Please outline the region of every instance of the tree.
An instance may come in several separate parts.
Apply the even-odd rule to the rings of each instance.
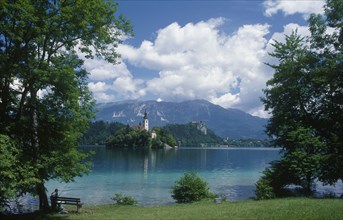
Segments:
[[[315,119],[317,129],[326,143],[325,148],[322,149],[324,156],[323,155],[322,167],[319,179],[325,183],[333,184],[338,180],[343,180],[343,135],[343,71],[343,2],[339,0],[327,0],[325,8],[325,15],[312,15],[309,20],[310,24],[311,37],[310,39],[312,49],[317,52],[318,61],[313,73],[316,80],[314,85],[318,92],[316,97],[317,101],[315,108],[317,115]]]
[[[40,209],[45,209],[49,207],[44,183],[51,179],[58,179],[67,182],[88,171],[89,163],[83,163],[88,156],[78,151],[77,146],[78,140],[89,124],[93,114],[93,99],[87,87],[87,72],[82,66],[83,62],[77,55],[78,49],[86,54],[87,58],[101,57],[115,64],[118,56],[115,50],[122,34],[131,34],[131,27],[128,21],[121,16],[114,16],[117,9],[117,4],[111,1],[95,0],[84,1],[68,0],[61,1],[29,0],[27,1],[2,1],[0,6],[0,133],[16,141],[12,148],[18,163],[16,169],[29,170],[33,172],[34,181],[24,186],[19,185],[15,190],[21,193],[28,192],[39,196]],[[8,166],[12,173],[17,173],[13,166]]]
[[[338,0],[328,0],[325,9],[326,18],[319,15],[312,15],[309,21],[310,23],[311,36],[307,39],[299,36],[296,31],[286,38],[286,43],[277,42],[273,44],[275,50],[271,55],[279,60],[279,64],[273,65],[269,64],[275,71],[273,78],[266,83],[268,87],[264,90],[265,96],[262,100],[266,110],[271,112],[272,116],[267,126],[267,133],[273,140],[275,145],[283,147],[284,153],[280,161],[272,164],[267,173],[274,175],[268,175],[269,181],[275,188],[281,188],[290,184],[301,185],[308,194],[312,189],[313,182],[317,178],[325,183],[332,184],[343,177],[342,171],[343,165],[343,116],[343,64],[342,60],[343,26],[343,2]],[[333,34],[326,31],[329,26]],[[284,178],[280,182],[277,178]]]
[[[151,138],[149,132],[143,129],[137,128],[131,128],[128,126],[118,130],[115,134],[109,136],[106,141],[106,146],[112,148],[141,148],[150,147]]]
[[[158,149],[159,148],[164,148],[166,144],[172,147],[176,146],[176,141],[174,137],[164,128],[162,128],[156,127],[151,130],[156,133],[156,137],[151,139],[151,147],[154,148]]]
[[[266,83],[270,87],[264,91],[266,96],[263,100],[267,110],[272,110],[272,116],[267,127],[268,136],[274,137],[274,141],[275,145],[283,147],[285,151],[280,162],[282,166],[273,166],[272,171],[275,175],[270,175],[271,178],[278,176],[291,176],[294,178],[287,178],[288,182],[287,181],[277,187],[283,187],[289,184],[302,185],[309,193],[312,189],[313,181],[318,177],[317,172],[319,168],[319,155],[321,145],[317,147],[313,145],[312,138],[318,141],[318,132],[312,126],[314,113],[312,107],[315,94],[315,90],[312,85],[313,78],[311,72],[316,59],[309,49],[305,44],[305,40],[294,31],[290,36],[286,36],[286,43],[277,42],[274,44],[275,50],[271,55],[279,59],[280,63],[277,65],[271,65],[276,71],[273,78]],[[287,175],[275,174],[278,172],[287,173]],[[276,170],[279,168],[288,170]]]
[[[106,140],[109,136],[125,126],[125,125],[118,122],[112,122],[96,121],[91,123],[90,127],[83,135],[80,141],[81,146],[82,145],[104,145],[106,144]]]
[[[194,172],[185,172],[183,176],[177,181],[175,183],[172,187],[172,198],[175,199],[177,203],[189,203],[202,200],[202,199],[209,198],[213,198],[215,195],[209,191],[208,183],[201,178]]]

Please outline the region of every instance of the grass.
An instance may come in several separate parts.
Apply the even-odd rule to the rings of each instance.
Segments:
[[[70,207],[71,212],[68,214],[55,214],[51,215],[37,214],[29,216],[16,216],[25,219],[51,219],[55,220],[72,219],[133,219],[176,219],[180,220],[185,219],[239,219],[303,219],[343,219],[343,199],[320,199],[298,198],[287,198],[281,199],[258,201],[249,200],[245,201],[226,202],[221,204],[216,204],[211,201],[205,201],[189,204],[150,207],[128,206],[101,205],[97,206],[85,206],[80,209],[79,213],[73,212],[73,207]]]

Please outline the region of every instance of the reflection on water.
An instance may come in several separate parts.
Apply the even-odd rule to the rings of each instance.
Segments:
[[[255,183],[268,163],[279,158],[279,150],[267,148],[262,149],[222,148],[186,148],[167,150],[126,150],[122,149],[110,150],[103,147],[83,147],[84,151],[96,151],[93,160],[92,173],[88,176],[77,178],[75,182],[66,184],[54,181],[50,181],[47,185],[49,193],[58,187],[62,196],[81,197],[81,200],[87,204],[97,204],[112,203],[111,198],[114,194],[119,192],[133,196],[138,200],[140,205],[154,205],[174,203],[170,192],[172,184],[182,176],[185,171],[195,171],[208,182],[211,190],[216,193],[225,195],[231,200],[245,199],[254,196]]]
[[[92,171],[90,175],[76,178],[74,182],[66,184],[55,181],[47,182],[48,194],[58,187],[61,196],[76,197],[80,197],[82,202],[86,204],[101,204],[112,203],[111,197],[120,192],[132,196],[137,199],[140,205],[154,205],[171,204],[175,202],[171,197],[171,186],[182,176],[185,171],[196,171],[209,185],[211,191],[215,193],[224,195],[230,200],[235,200],[246,199],[254,196],[255,183],[261,175],[261,172],[267,167],[269,162],[279,159],[279,150],[272,148],[258,148],[254,149],[248,148],[185,148],[169,150],[109,150],[104,147],[83,147],[82,150],[87,151],[96,151],[93,160]],[[319,186],[316,191],[323,193],[327,192],[328,188]],[[342,181],[334,191],[340,192],[343,186]]]

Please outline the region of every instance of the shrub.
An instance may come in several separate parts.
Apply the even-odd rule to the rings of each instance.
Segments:
[[[114,197],[110,198],[114,201],[115,205],[136,205],[138,203],[136,199],[128,195],[125,195],[121,193],[116,193]]]
[[[221,200],[221,202],[227,202],[228,200],[227,196],[225,194],[221,193],[222,194],[216,194],[215,196],[216,198],[220,198]]]
[[[269,184],[269,181],[265,178],[262,177],[257,181],[255,185],[256,187],[255,193],[256,195],[256,199],[259,200],[271,199],[276,197],[276,196],[273,189]]]
[[[172,198],[176,200],[177,203],[190,203],[195,201],[199,201],[206,198],[214,198],[214,194],[211,193],[207,184],[204,180],[197,176],[198,175],[194,172],[186,172],[183,177],[182,177],[177,181],[175,183],[173,187],[172,185]]]

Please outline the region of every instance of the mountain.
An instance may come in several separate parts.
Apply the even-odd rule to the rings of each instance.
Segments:
[[[258,139],[263,139],[267,138],[264,132],[264,128],[267,123],[267,119],[256,117],[236,109],[227,109],[204,100],[194,100],[175,103],[177,102],[171,102],[143,101],[126,101],[110,103],[102,103],[96,105],[97,112],[96,115],[96,120],[113,121],[131,125],[137,125],[142,121],[145,110],[147,110],[150,128],[157,126],[163,126],[167,124],[186,124],[193,121],[201,121],[218,135],[224,138],[235,139],[245,139],[249,138]]]

